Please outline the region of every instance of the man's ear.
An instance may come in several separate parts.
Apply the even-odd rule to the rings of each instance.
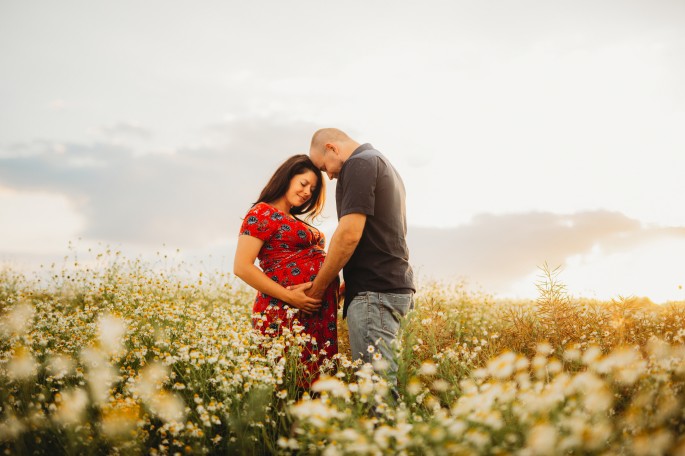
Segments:
[[[337,146],[335,144],[331,143],[326,143],[325,146],[326,149],[330,149],[332,151],[337,155],[339,155],[339,151]]]

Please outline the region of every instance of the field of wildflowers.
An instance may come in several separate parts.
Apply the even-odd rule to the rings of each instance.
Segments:
[[[297,325],[278,339],[264,340],[250,328],[252,294],[226,273],[193,273],[186,264],[171,264],[160,255],[158,264],[123,258],[118,252],[99,253],[86,265],[70,260],[66,266],[46,268],[31,278],[6,268],[0,272],[0,448],[4,454],[273,454],[374,455],[510,454],[529,455],[584,454],[685,455],[685,302],[657,306],[646,300],[620,298],[610,302],[581,301],[567,296],[554,271],[545,270],[537,302],[501,302],[454,285],[428,284],[418,292],[416,309],[407,317],[398,349],[400,398],[395,401],[384,378],[369,365],[354,364],[345,352],[345,323],[341,321],[341,352],[308,392],[297,389],[297,351],[306,336]]]

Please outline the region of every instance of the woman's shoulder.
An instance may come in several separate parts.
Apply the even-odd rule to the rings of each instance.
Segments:
[[[275,209],[271,207],[271,206],[264,202],[257,202],[249,209],[247,215],[250,216],[262,216],[271,214]]]
[[[279,226],[275,222],[279,219],[276,209],[265,203],[256,203],[250,209],[244,217],[241,227],[241,234],[247,234],[264,240]]]

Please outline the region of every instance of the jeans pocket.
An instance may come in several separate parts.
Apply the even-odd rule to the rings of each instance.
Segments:
[[[399,330],[401,320],[409,311],[412,307],[413,299],[413,294],[408,294],[380,293],[380,306],[379,306],[381,325],[383,329],[396,335]]]

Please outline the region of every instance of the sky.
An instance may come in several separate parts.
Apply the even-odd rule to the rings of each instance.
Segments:
[[[149,255],[161,249],[179,249],[182,260],[206,262],[230,272],[240,221],[276,167],[290,155],[308,152],[312,132],[321,127],[341,127],[360,143],[369,142],[386,155],[403,177],[407,191],[410,258],[421,285],[434,280],[463,283],[499,297],[535,297],[541,265],[561,266],[560,278],[572,296],[605,299],[646,295],[656,302],[685,299],[685,178],[685,1],[377,1],[203,1],[33,2],[2,0],[0,12],[0,263],[28,271],[78,250],[111,245],[133,255]],[[330,237],[336,225],[333,182],[328,182],[328,204],[320,227]]]

